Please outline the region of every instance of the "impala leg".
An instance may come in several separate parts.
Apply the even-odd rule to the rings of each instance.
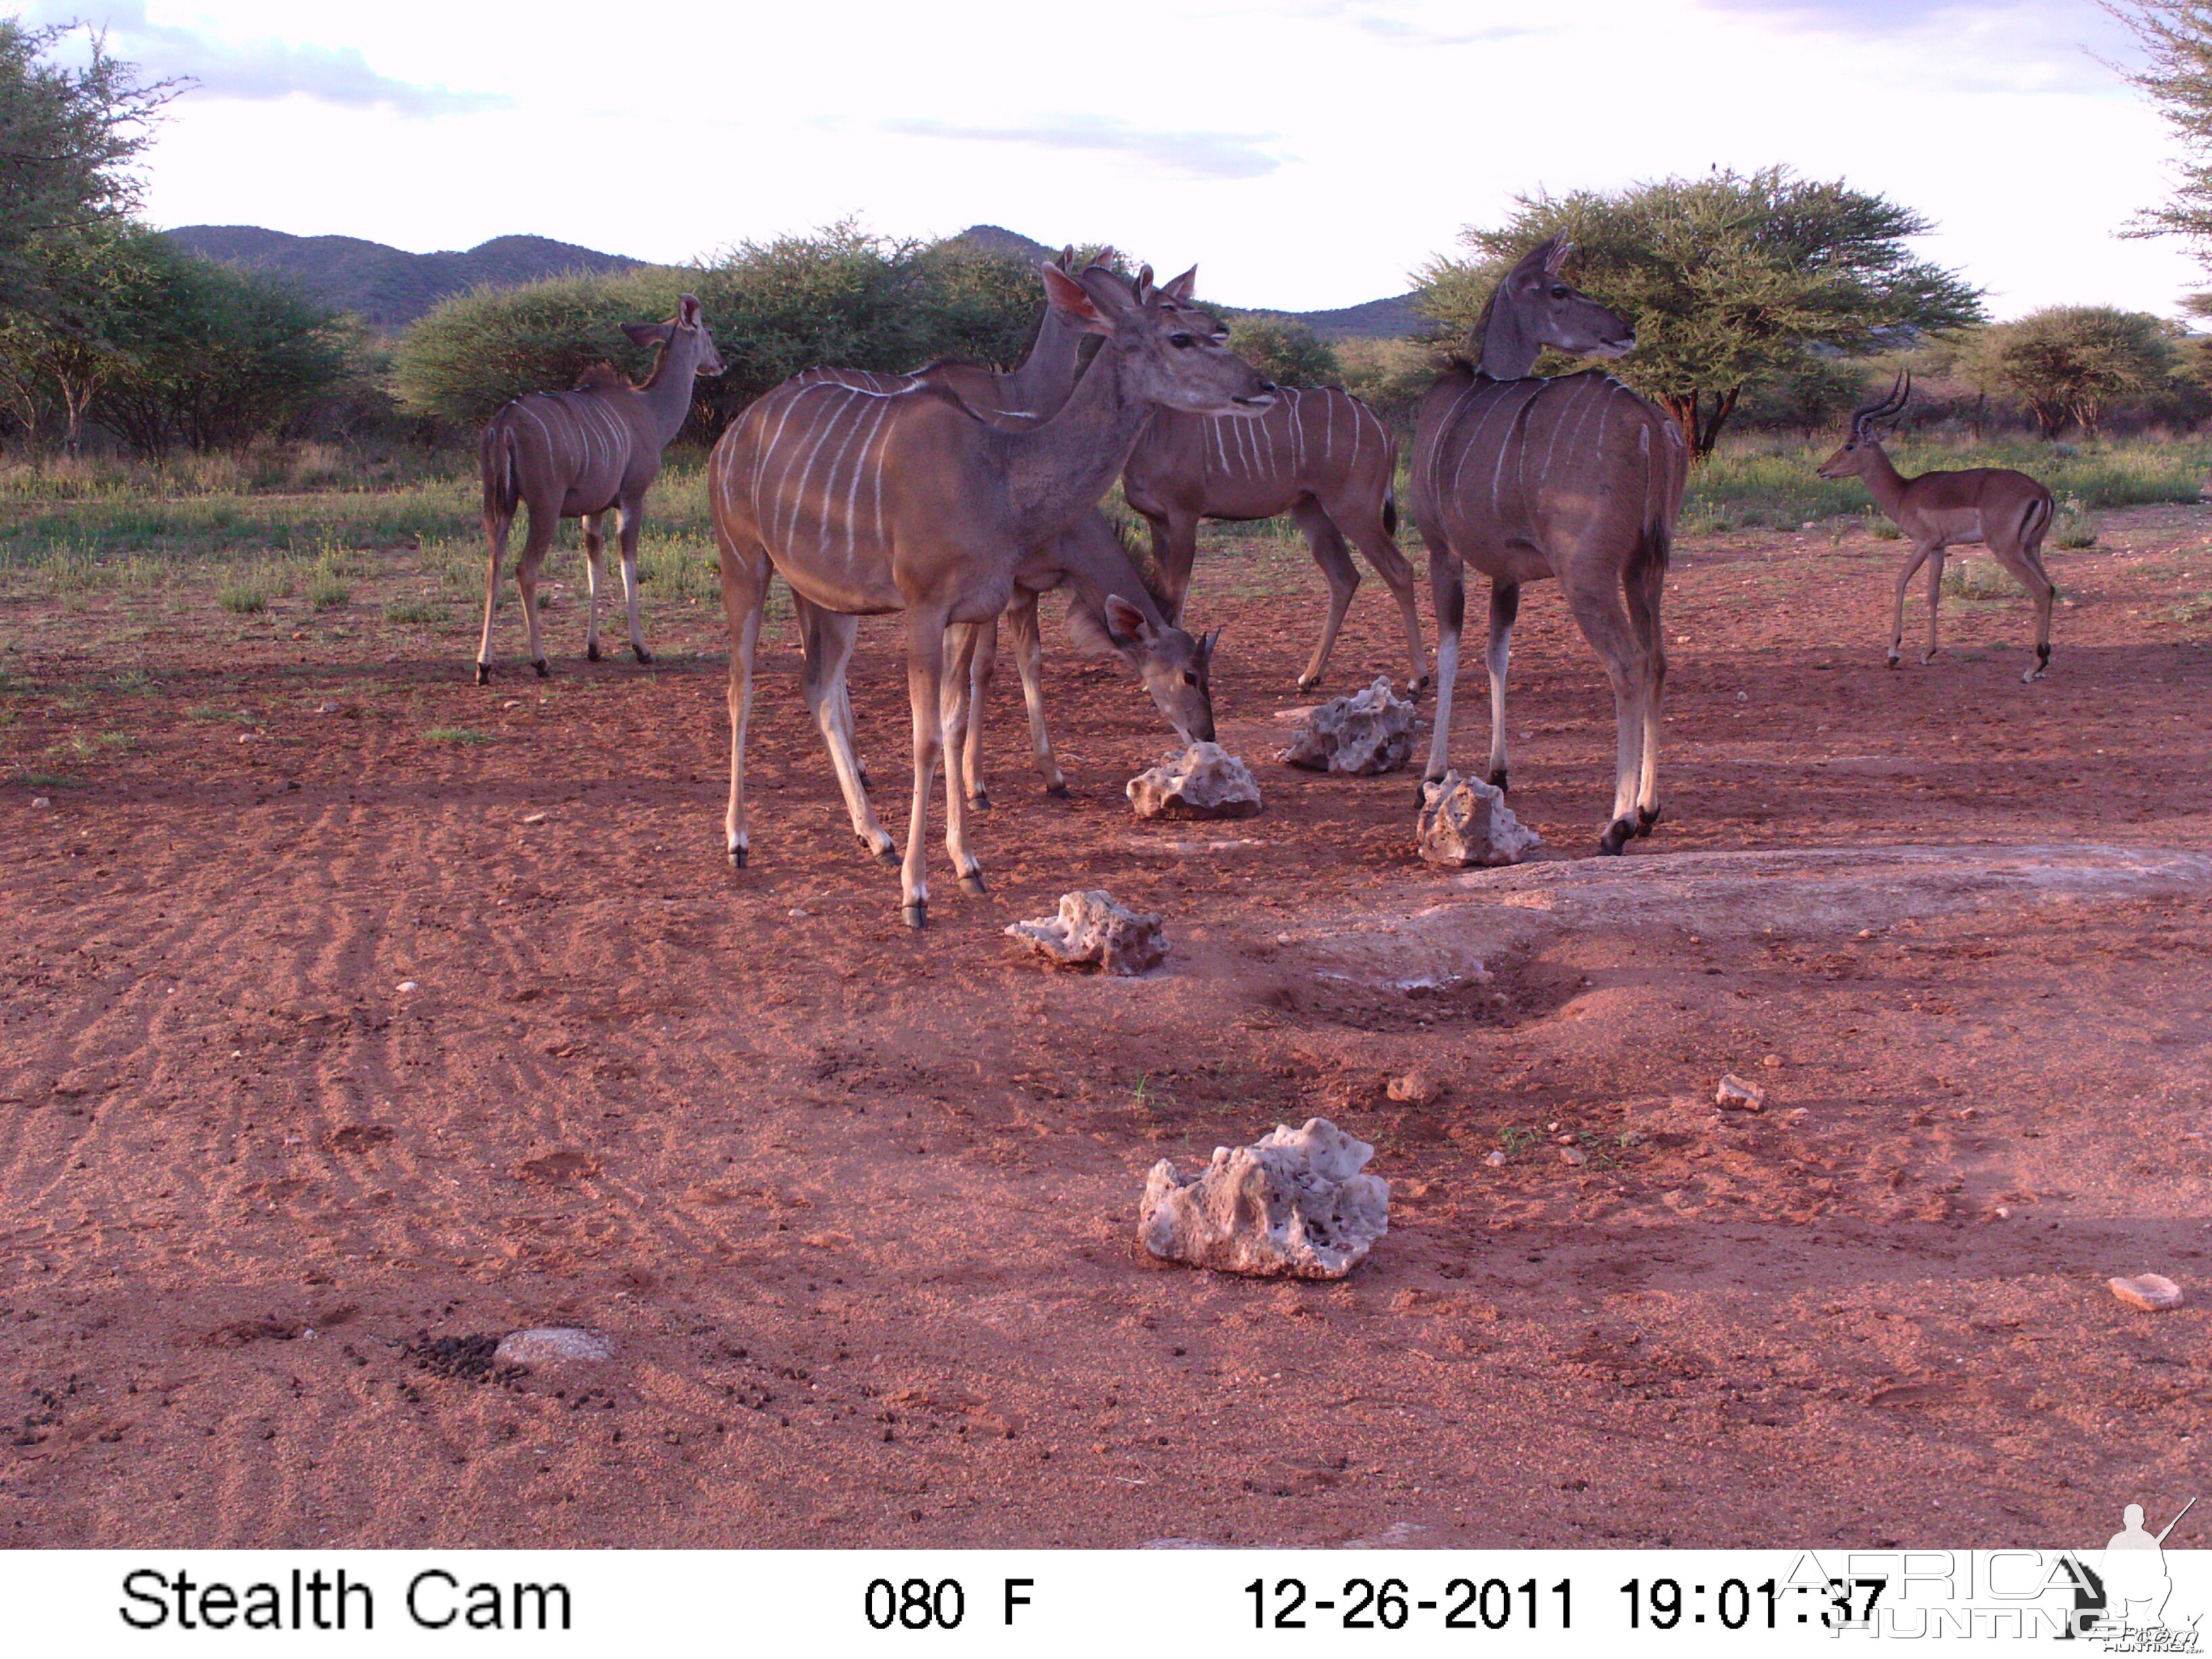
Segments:
[[[757,544],[740,551],[724,542],[720,550],[720,587],[732,641],[727,703],[731,728],[730,787],[725,821],[726,854],[732,866],[743,866],[750,856],[744,785],[744,751],[752,695],[755,656],[769,568],[764,551]]]
[[[946,622],[941,611],[910,609],[906,614],[909,691],[915,769],[909,825],[902,869],[903,916],[908,927],[918,928],[927,926],[928,896],[926,866],[928,798],[942,750],[941,687],[945,667]]]
[[[1491,692],[1492,729],[1487,782],[1503,792],[1510,787],[1507,749],[1506,705],[1511,634],[1517,615],[1520,595],[1519,584],[1494,580],[1492,587],[1488,643],[1486,659]]]
[[[949,749],[963,741],[972,665],[982,635],[995,629],[995,617],[990,623],[952,624],[947,632],[945,671],[940,691],[944,705],[957,712],[962,725],[945,724],[943,739]],[[987,890],[981,870],[968,843],[966,818],[969,805],[957,760],[948,763],[946,851],[964,890],[978,896]]]
[[[1310,660],[1297,681],[1298,690],[1309,690],[1319,683],[1360,580],[1349,548],[1339,528],[1310,495],[1291,504],[1291,514],[1307,539],[1311,556],[1323,574],[1330,593],[1323,629]]]
[[[1888,665],[1894,669],[1900,665],[1905,594],[1912,578],[1936,550],[1931,546],[1917,545],[1896,579],[1893,598],[1893,628],[1887,656]]]
[[[1465,582],[1462,562],[1443,542],[1440,532],[1432,534],[1430,573],[1438,634],[1436,668],[1437,699],[1431,748],[1424,777],[1429,781],[1440,781],[1448,769],[1449,732],[1465,610]]]
[[[1636,808],[1641,779],[1644,730],[1644,701],[1650,682],[1650,655],[1643,647],[1626,610],[1622,591],[1616,581],[1595,579],[1589,586],[1567,586],[1567,599],[1576,622],[1605,666],[1613,690],[1616,716],[1616,789],[1610,819],[1599,843],[1601,854],[1619,854],[1637,832]]]
[[[1006,614],[1020,678],[1032,741],[1034,760],[1047,793],[1065,799],[1069,792],[1052,748],[1045,716],[1042,681],[1042,646],[1038,617],[1039,594],[1018,588]]]
[[[533,501],[530,507],[530,526],[517,568],[517,579],[526,620],[528,648],[533,665],[541,679],[550,675],[550,667],[541,646],[538,603],[538,578],[543,558],[550,547],[558,519],[556,507],[548,506],[541,512],[541,502]]]
[[[477,685],[489,684],[494,660],[492,641],[499,582],[512,524],[512,516],[486,511],[483,522],[489,549],[483,627],[477,660],[476,678]]]
[[[598,609],[600,590],[605,580],[604,553],[604,514],[592,514],[580,518],[586,561],[587,597],[586,660],[597,663],[600,659]]]
[[[639,542],[642,526],[642,499],[624,502],[620,508],[619,546],[625,593],[629,643],[637,663],[650,664],[654,659],[644,642],[641,627],[640,580],[638,568]]]
[[[1346,534],[1390,590],[1399,607],[1406,637],[1410,666],[1407,695],[1417,695],[1430,684],[1430,672],[1422,639],[1416,597],[1416,571],[1384,526],[1378,503],[1363,501],[1331,513],[1332,519],[1344,526]]]
[[[957,726],[948,731],[947,744],[957,744],[961,759],[960,787],[972,809],[987,811],[990,805],[982,769],[982,729],[985,702],[995,673],[1000,623],[997,618],[978,626],[971,669],[960,683],[966,690],[957,701]]]
[[[848,673],[857,633],[857,619],[822,611],[793,595],[803,652],[802,692],[823,739],[854,834],[874,857],[889,863],[896,860],[896,845],[875,816],[853,752]]]
[[[2050,627],[2057,591],[2036,550],[2026,547],[2008,550],[1992,545],[1990,550],[2006,570],[2020,581],[2034,605],[2036,617],[2036,663],[2022,673],[2023,683],[2032,684],[2045,675],[2050,658]]]
[[[1940,544],[1932,550],[1926,577],[1926,585],[1929,612],[1927,646],[1922,660],[1923,665],[1932,662],[1938,651],[1938,624],[1942,584],[1946,559],[1946,549]]]

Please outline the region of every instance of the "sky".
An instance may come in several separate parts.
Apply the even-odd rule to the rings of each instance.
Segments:
[[[300,234],[343,234],[426,252],[522,232],[667,263],[851,216],[885,235],[933,236],[991,222],[1048,242],[1108,240],[1168,270],[1198,264],[1201,293],[1235,305],[1308,311],[1395,294],[1466,225],[1502,222],[1518,192],[1614,189],[1642,179],[1779,163],[1907,203],[1936,225],[1917,249],[1980,285],[1999,319],[2056,303],[2112,303],[2166,314],[2209,279],[2179,244],[2115,234],[2171,187],[2174,146],[2161,120],[2112,65],[2132,60],[2129,37],[2093,0],[1578,0],[1571,7],[1478,0],[1195,0],[1176,6],[663,1],[637,12],[551,0],[380,0],[375,7],[303,0],[28,0],[31,18],[105,23],[111,51],[155,74],[192,76],[149,157],[146,210],[156,224],[258,224]]]

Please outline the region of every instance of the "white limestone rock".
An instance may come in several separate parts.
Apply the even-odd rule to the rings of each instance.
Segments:
[[[1362,1171],[1375,1150],[1320,1117],[1295,1130],[1283,1125],[1252,1146],[1216,1148],[1207,1169],[1192,1178],[1181,1177],[1170,1160],[1158,1162],[1150,1171],[1140,1209],[1139,1242],[1152,1257],[1243,1275],[1334,1279],[1346,1277],[1387,1230],[1389,1183]]]
[[[2116,1277],[2108,1280],[2108,1288],[2124,1304],[2144,1311],[2164,1311],[2181,1305],[2185,1299],[2180,1287],[2172,1280],[2160,1274],[2147,1273],[2129,1277]]]
[[[1201,742],[1159,763],[1129,781],[1125,789],[1137,815],[1142,817],[1234,819],[1255,816],[1261,809],[1260,787],[1245,763],[1214,742]]]
[[[1417,847],[1422,858],[1433,864],[1457,867],[1514,865],[1542,843],[1540,836],[1521,823],[1507,806],[1503,791],[1484,781],[1463,777],[1452,770],[1442,781],[1423,784],[1423,802],[1417,823]]]
[[[495,1364],[501,1368],[518,1366],[532,1370],[556,1369],[568,1364],[602,1363],[614,1357],[613,1340],[601,1333],[578,1328],[538,1328],[512,1332],[500,1340],[494,1355]]]
[[[1379,676],[1370,687],[1354,695],[1334,699],[1310,710],[1279,759],[1286,763],[1312,770],[1346,775],[1379,775],[1406,767],[1413,750],[1414,704],[1395,695],[1389,679]]]
[[[1060,899],[1056,916],[1011,924],[1003,931],[1041,954],[1055,967],[1099,968],[1110,974],[1137,976],[1158,966],[1168,954],[1169,944],[1159,915],[1133,912],[1102,890],[1065,893]]]

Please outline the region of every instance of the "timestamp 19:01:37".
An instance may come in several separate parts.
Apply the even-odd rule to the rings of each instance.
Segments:
[[[1443,1628],[1497,1631],[1511,1627],[1539,1629],[1541,1613],[1556,1597],[1557,1629],[1571,1629],[1571,1583],[1563,1578],[1542,1593],[1533,1577],[1516,1586],[1497,1577],[1481,1580],[1464,1577],[1450,1579],[1440,1596],[1416,1599],[1407,1581],[1391,1577],[1378,1582],[1358,1577],[1346,1580],[1336,1597],[1310,1597],[1308,1585],[1302,1579],[1254,1580],[1243,1588],[1252,1599],[1254,1628],[1308,1629],[1310,1613],[1332,1614],[1339,1628],[1399,1630],[1421,1614],[1440,1614]]]
[[[1670,1577],[1647,1581],[1632,1579],[1619,1588],[1627,1600],[1630,1629],[1674,1630],[1686,1619],[1693,1625],[1716,1624],[1731,1632],[1751,1626],[1770,1631],[1790,1625],[1808,1626],[1815,1616],[1802,1601],[1790,1604],[1784,1598],[1820,1597],[1820,1587],[1808,1583],[1782,1584],[1771,1577],[1754,1586],[1735,1577],[1722,1581],[1702,1609],[1708,1586],[1692,1584],[1686,1598],[1681,1582]],[[1871,1622],[1874,1607],[1887,1580],[1878,1578],[1827,1579],[1826,1601],[1817,1611],[1820,1625],[1831,1628],[1864,1627]],[[1865,1592],[1865,1606],[1861,1609],[1854,1601],[1854,1590]]]

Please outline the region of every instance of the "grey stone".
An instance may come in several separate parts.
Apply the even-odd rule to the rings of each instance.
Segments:
[[[1055,916],[1012,924],[1004,930],[1008,936],[1024,943],[1056,967],[1096,967],[1121,976],[1140,975],[1159,965],[1170,946],[1159,915],[1135,912],[1119,903],[1103,889],[1063,894]]]
[[[500,1366],[520,1366],[535,1370],[574,1364],[594,1364],[612,1358],[614,1352],[612,1339],[600,1333],[577,1328],[538,1328],[512,1332],[501,1339],[495,1352],[495,1363]]]
[[[1715,1103],[1719,1109],[1762,1114],[1766,1107],[1765,1091],[1758,1085],[1731,1073],[1723,1075],[1717,1086]]]
[[[1289,764],[1314,770],[1347,775],[1377,775],[1399,769],[1407,765],[1413,750],[1414,704],[1395,695],[1389,678],[1378,677],[1370,687],[1354,695],[1334,699],[1312,709],[1277,758]]]
[[[2180,1288],[2174,1281],[2161,1275],[2146,1273],[2129,1278],[2114,1278],[2108,1280],[2108,1287],[2118,1299],[2128,1305],[2146,1311],[2161,1311],[2180,1306],[2185,1298]]]
[[[1347,1276],[1388,1229],[1389,1182],[1363,1172],[1375,1149],[1322,1119],[1315,1117],[1296,1130],[1282,1125],[1256,1144],[1241,1148],[1217,1147],[1206,1170],[1186,1179],[1165,1159],[1150,1170],[1139,1213],[1139,1242],[1154,1257],[1239,1274],[1334,1279]]]
[[[1178,755],[1170,756],[1128,782],[1125,790],[1138,816],[1146,817],[1231,819],[1255,817],[1261,809],[1261,790],[1248,767],[1215,742],[1200,742]]]
[[[1455,867],[1504,866],[1516,863],[1543,842],[1537,834],[1521,824],[1505,804],[1504,792],[1483,781],[1462,776],[1449,771],[1441,781],[1423,784],[1423,802],[1417,823],[1417,846],[1422,858],[1433,864]]]

